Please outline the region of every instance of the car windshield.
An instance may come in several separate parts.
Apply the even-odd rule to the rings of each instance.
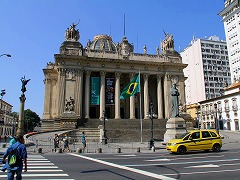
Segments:
[[[189,132],[185,132],[187,133],[181,134],[176,136],[176,139],[182,139],[189,134]]]

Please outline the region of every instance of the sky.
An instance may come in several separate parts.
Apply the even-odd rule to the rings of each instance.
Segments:
[[[92,41],[95,35],[102,34],[110,35],[115,43],[120,42],[124,35],[124,14],[125,16],[125,34],[129,42],[134,44],[134,52],[139,53],[143,53],[143,46],[146,45],[148,54],[156,54],[156,48],[165,37],[164,32],[174,35],[175,50],[179,52],[187,47],[195,35],[196,38],[205,38],[214,35],[218,36],[222,40],[226,40],[222,19],[218,14],[224,7],[224,0],[150,0],[146,1],[142,0],[41,0],[0,0],[0,54],[12,54],[11,58],[4,56],[0,57],[0,89],[6,89],[6,94],[2,99],[13,106],[12,111],[19,112],[20,106],[21,84],[21,78],[31,79],[27,85],[25,109],[30,109],[42,117],[44,100],[44,79],[43,70],[49,61],[54,62],[54,54],[59,54],[61,45],[64,41],[64,35],[67,28],[73,23],[79,23],[77,27],[80,33],[80,43],[85,47],[89,38]]]

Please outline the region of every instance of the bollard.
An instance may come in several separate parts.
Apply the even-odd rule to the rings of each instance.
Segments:
[[[83,152],[81,148],[77,148],[77,153],[82,153]]]
[[[140,152],[140,147],[138,147],[136,151],[139,152]]]
[[[117,153],[121,153],[121,148],[117,148],[116,151]]]
[[[42,153],[42,148],[39,148],[38,151],[38,153]]]
[[[58,148],[57,151],[57,153],[62,153],[62,151],[63,153],[62,148]]]
[[[97,153],[102,153],[102,148],[98,148],[97,151]]]
[[[152,146],[151,150],[153,151],[151,152],[155,152],[155,146]]]

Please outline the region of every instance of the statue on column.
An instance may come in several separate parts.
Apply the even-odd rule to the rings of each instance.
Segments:
[[[179,114],[179,98],[178,98],[180,94],[177,88],[176,89],[176,85],[175,82],[172,86],[171,90],[172,108],[172,117],[180,117]]]
[[[21,90],[23,94],[27,91],[26,88],[27,83],[31,80],[30,79],[26,80],[25,77],[25,76],[21,78],[22,86]]]

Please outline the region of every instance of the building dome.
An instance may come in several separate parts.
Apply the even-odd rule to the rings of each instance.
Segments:
[[[100,50],[104,51],[117,52],[117,48],[114,42],[113,42],[111,37],[107,35],[99,35],[95,36],[93,41],[91,42],[89,42],[90,50]]]

